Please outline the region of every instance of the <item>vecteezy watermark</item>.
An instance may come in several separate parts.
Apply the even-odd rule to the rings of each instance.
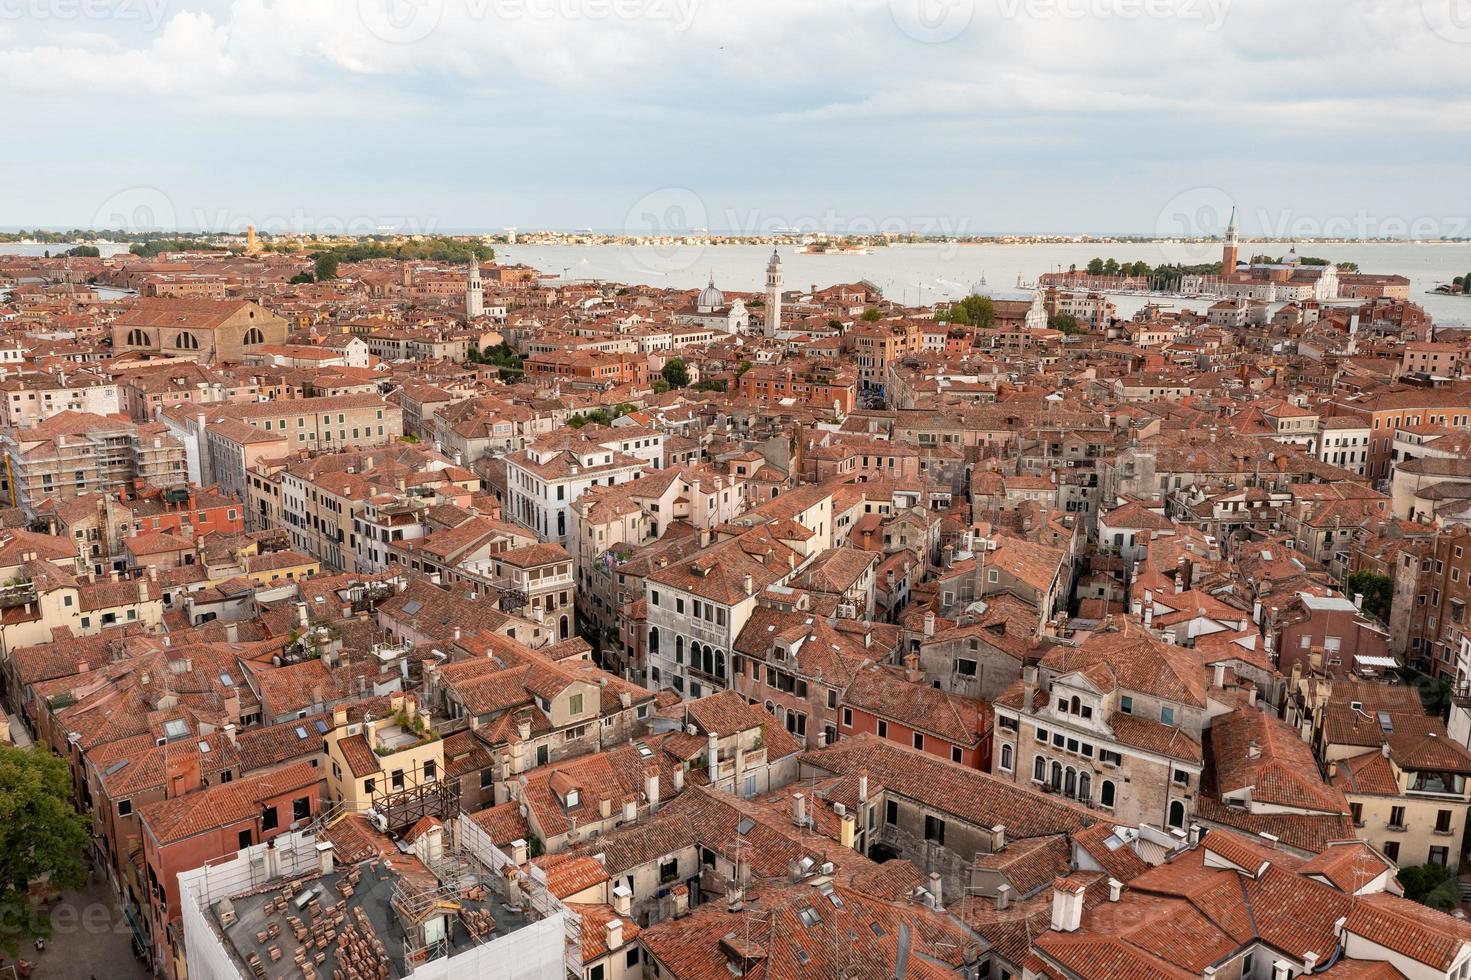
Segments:
[[[443,21],[493,22],[532,21],[655,21],[669,24],[677,31],[687,31],[696,16],[699,0],[357,0],[360,19],[371,34],[388,43],[405,44],[423,40],[436,30]]]
[[[141,23],[147,31],[155,31],[162,27],[170,5],[170,0],[0,0],[0,21],[12,20],[31,22],[96,22],[105,21]]]
[[[178,230],[177,212],[172,199],[159,188],[148,186],[136,186],[114,193],[98,206],[92,219],[91,229],[137,233]]]
[[[193,209],[189,214],[189,227],[206,235],[242,235],[252,226],[258,234],[276,236],[325,237],[365,237],[374,235],[425,236],[433,235],[438,227],[438,218],[409,215],[318,215],[298,208],[287,214],[265,214],[253,215],[233,212],[227,209]]]
[[[1225,237],[1236,203],[1224,190],[1216,187],[1201,187],[1184,191],[1174,196],[1158,213],[1155,224],[1155,237],[1179,242],[1170,252],[1183,253],[1187,264],[1200,264],[1219,257],[1220,244],[1207,240]],[[1170,254],[1170,260],[1179,260],[1180,254]]]
[[[974,0],[889,0],[890,13],[894,23],[902,33],[919,42],[936,44],[950,41],[961,35],[971,24],[975,15]]]
[[[723,226],[730,234],[748,238],[786,237],[817,240],[868,239],[921,239],[949,243],[953,249],[955,240],[969,233],[970,218],[965,216],[844,214],[831,207],[819,213],[789,215],[757,210],[742,211],[730,209],[725,212]]]
[[[1344,214],[1319,215],[1259,209],[1251,212],[1252,224],[1259,234],[1267,238],[1281,240],[1305,239],[1352,240],[1465,240],[1471,233],[1471,217],[1464,215],[1382,215],[1363,209]]]
[[[1460,44],[1471,44],[1471,0],[1420,0],[1421,14],[1426,24],[1433,33],[1445,40]]]
[[[661,188],[644,195],[626,212],[621,233],[630,240],[625,246],[636,266],[646,271],[662,274],[684,271],[700,261],[708,235],[708,213],[703,198],[688,188]]]
[[[1109,20],[1129,21],[1142,20],[1172,21],[1201,24],[1206,31],[1215,32],[1224,25],[1232,0],[996,0],[999,14],[1003,19],[1012,20],[1023,18],[1042,20],[1096,21]]]
[[[134,235],[181,232],[209,236],[243,236],[251,227],[260,235],[294,237],[363,237],[376,235],[419,236],[434,235],[439,221],[433,216],[403,215],[338,215],[313,213],[301,208],[279,213],[243,213],[224,208],[179,208],[169,195],[157,187],[137,186],[114,193],[96,209],[90,228],[99,231],[117,231]]]

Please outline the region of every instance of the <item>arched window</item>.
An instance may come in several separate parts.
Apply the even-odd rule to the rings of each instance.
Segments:
[[[726,659],[724,653],[717,650],[715,654],[715,675],[723,679],[726,675]]]
[[[1054,761],[1051,765],[1051,784],[1053,789],[1059,791],[1062,789],[1063,781],[1063,769],[1060,763]]]
[[[1079,696],[1072,696],[1070,704],[1070,713],[1074,715],[1081,715],[1081,704]]]
[[[1075,796],[1077,789],[1077,773],[1074,768],[1068,767],[1065,772],[1064,787],[1065,794],[1069,796]]]
[[[1115,783],[1110,780],[1106,780],[1101,784],[1100,799],[1100,805],[1111,808],[1115,805]]]
[[[764,705],[766,711],[772,715],[776,715],[776,707],[773,701],[767,700]]]
[[[1091,774],[1085,771],[1079,774],[1077,795],[1080,800],[1087,801],[1091,798]]]
[[[659,632],[657,627],[651,627],[649,631],[648,644],[648,650],[650,654],[657,654],[659,651]]]
[[[262,331],[258,328],[252,326],[245,334],[242,341],[244,346],[260,345],[265,342]]]
[[[1012,767],[1013,753],[1012,746],[1008,744],[1003,744],[1001,748],[1000,759],[1000,768],[1005,771],[1011,771]]]
[[[1045,760],[1040,756],[1036,756],[1034,759],[1033,779],[1040,783],[1045,779]]]
[[[680,664],[684,664],[684,641],[682,636],[676,635],[675,655],[676,663]]]
[[[134,347],[146,347],[150,345],[149,339],[147,333],[140,329],[134,329],[129,331],[127,338],[127,345]]]
[[[568,616],[564,615],[560,618],[560,639],[564,640],[569,638],[569,620]]]
[[[183,331],[176,335],[175,342],[176,349],[191,350],[198,350],[200,345],[197,339],[191,332]]]
[[[1173,829],[1179,829],[1183,828],[1185,817],[1185,810],[1184,805],[1181,801],[1177,800],[1170,803],[1169,814],[1169,826]]]

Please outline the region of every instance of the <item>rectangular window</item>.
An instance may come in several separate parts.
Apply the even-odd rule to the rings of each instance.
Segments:
[[[888,825],[897,825],[898,819],[898,806],[897,801],[891,799],[886,801],[885,808],[885,823]]]
[[[914,732],[912,738],[912,744],[915,749],[923,750],[925,745],[923,733]]]
[[[877,733],[880,738],[886,738],[888,733],[888,727],[887,722],[883,720],[879,720],[877,723]]]
[[[925,839],[940,844],[944,844],[945,828],[945,820],[927,814],[925,820]]]
[[[263,807],[261,815],[261,827],[264,832],[278,828],[278,812],[276,807],[273,806],[269,807]]]

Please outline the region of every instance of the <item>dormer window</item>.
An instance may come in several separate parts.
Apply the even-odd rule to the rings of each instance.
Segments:
[[[566,807],[570,809],[580,806],[580,791],[574,788],[568,791],[565,799]]]

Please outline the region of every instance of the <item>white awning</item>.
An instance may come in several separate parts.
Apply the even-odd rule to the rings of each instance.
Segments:
[[[1355,655],[1354,659],[1358,665],[1363,666],[1381,668],[1396,668],[1400,666],[1398,661],[1393,657],[1375,656]]]

